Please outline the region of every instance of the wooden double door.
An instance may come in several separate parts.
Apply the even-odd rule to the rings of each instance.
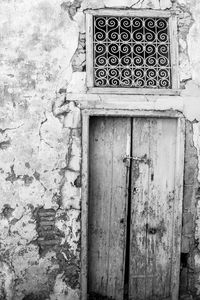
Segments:
[[[180,157],[183,145],[180,138],[181,129],[178,125],[178,118],[146,118],[138,117],[134,118],[120,117],[92,117],[90,121],[89,150],[89,197],[88,220],[88,299],[95,300],[107,299],[120,300],[126,299],[133,300],[178,300],[178,295],[181,223],[182,171],[183,166],[178,165],[182,161]]]

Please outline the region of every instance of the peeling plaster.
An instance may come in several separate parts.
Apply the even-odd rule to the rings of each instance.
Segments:
[[[77,49],[81,20],[79,16],[79,24],[71,19],[66,11],[61,7],[62,1],[35,1],[29,2],[21,1],[13,5],[5,2],[1,2],[1,13],[2,45],[0,55],[4,57],[1,68],[0,103],[1,107],[0,118],[0,157],[1,205],[0,209],[1,241],[1,251],[0,256],[5,258],[1,263],[0,278],[1,285],[0,298],[20,300],[25,299],[41,299],[45,297],[53,299],[66,299],[66,291],[69,295],[68,299],[77,299],[78,291],[70,288],[66,282],[66,274],[63,278],[65,265],[70,263],[77,265],[79,246],[80,230],[79,221],[76,221],[80,213],[80,206],[76,204],[76,211],[71,210],[67,219],[69,225],[61,225],[57,220],[61,214],[57,210],[64,212],[62,204],[69,194],[61,193],[65,180],[69,180],[66,175],[67,163],[76,175],[74,181],[80,174],[80,158],[76,164],[73,160],[80,157],[80,151],[76,145],[80,146],[80,109],[69,102],[69,118],[65,118],[66,113],[60,112],[60,118],[52,110],[56,94],[61,89],[66,87],[72,76],[71,59]],[[56,220],[60,227],[62,247],[55,248],[55,252],[48,252],[41,258],[39,254],[37,224],[34,215],[35,209],[42,206],[46,209],[54,209],[57,215]],[[59,263],[59,251],[63,252],[67,260],[60,269]],[[65,158],[70,143],[73,157]],[[80,187],[74,187],[79,190],[76,202],[80,203]],[[74,277],[74,284],[78,287],[78,279]],[[63,289],[59,291],[57,287],[62,283]],[[68,245],[66,248],[66,240],[68,240]]]
[[[38,0],[28,1],[22,0],[17,2],[1,1],[0,8],[1,47],[0,52],[1,61],[0,84],[0,180],[1,201],[0,206],[1,245],[0,259],[0,298],[20,300],[36,299],[65,300],[80,300],[80,285],[79,281],[80,267],[80,220],[81,198],[81,109],[90,105],[95,107],[99,105],[130,108],[141,109],[146,105],[146,109],[169,109],[182,111],[187,120],[194,122],[194,141],[200,162],[199,122],[200,118],[200,89],[199,46],[200,8],[197,0],[177,0],[177,6],[180,30],[179,34],[181,97],[170,97],[134,96],[129,102],[117,103],[114,96],[110,95],[110,103],[106,103],[104,96],[86,95],[85,48],[85,28],[84,9],[117,7],[139,9],[171,9],[172,3],[168,0],[125,0],[121,1],[105,0],[77,0],[71,1],[51,0]],[[41,253],[38,241],[39,235],[35,213],[39,209],[55,211],[55,222],[53,228],[59,232],[59,242]],[[195,236],[198,240],[200,233],[200,224],[197,218]],[[195,286],[199,295],[200,278],[197,271]],[[194,257],[196,270],[199,270],[199,252]],[[198,217],[200,213],[198,201],[197,209]]]

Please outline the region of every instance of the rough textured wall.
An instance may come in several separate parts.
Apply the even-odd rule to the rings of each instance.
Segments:
[[[0,207],[0,258],[0,299],[78,299],[80,264],[79,260],[80,244],[80,175],[81,143],[80,110],[75,103],[68,104],[71,113],[65,114],[55,107],[54,102],[66,99],[59,92],[60,88],[65,87],[71,76],[72,69],[70,61],[78,45],[79,29],[77,23],[73,21],[62,7],[60,1],[25,1],[1,1],[0,15],[1,31],[0,105],[0,192],[1,196]]]
[[[81,152],[81,142],[80,103],[67,100],[69,93],[85,93],[85,26],[83,10],[89,8],[118,7],[161,9],[170,9],[171,0],[77,0],[64,2],[59,0],[36,0],[28,1],[2,0],[0,4],[0,37],[1,41],[0,54],[1,59],[0,80],[0,187],[1,194],[0,211],[0,299],[26,300],[30,299],[71,300],[79,299],[80,251],[80,223],[81,179],[80,174]],[[200,3],[196,0],[178,0],[177,9],[179,21],[180,76],[182,91],[181,95],[184,102],[184,113],[188,121],[188,158],[193,155],[193,165],[189,161],[187,166],[193,174],[200,159],[200,103],[200,54],[199,50],[200,36]],[[200,205],[196,178],[195,186],[190,181],[190,174],[185,185],[185,195],[184,218],[184,242],[182,251],[186,254],[183,266],[187,273],[183,278],[187,283],[187,291],[200,296],[200,256],[199,252],[200,222]],[[192,271],[188,276],[188,264]],[[195,215],[197,202],[197,222]]]

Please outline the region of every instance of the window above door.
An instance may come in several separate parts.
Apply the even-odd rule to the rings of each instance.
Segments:
[[[146,11],[132,10],[125,10],[103,9],[101,10],[90,10],[86,12],[87,31],[86,34],[87,47],[86,51],[87,55],[87,85],[89,93],[136,94],[178,94],[177,57],[177,29],[176,16],[169,11],[156,11],[150,10]]]

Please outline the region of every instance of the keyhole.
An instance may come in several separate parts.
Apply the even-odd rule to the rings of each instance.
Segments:
[[[157,233],[157,228],[151,227],[150,228],[148,224],[146,224],[146,232],[149,234],[153,234],[153,235]]]

